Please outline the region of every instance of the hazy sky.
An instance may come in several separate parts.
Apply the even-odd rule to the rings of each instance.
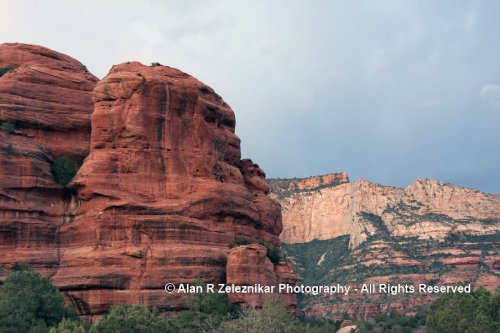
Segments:
[[[407,186],[418,178],[432,178],[500,194],[500,1],[422,1],[381,0],[351,1],[108,1],[96,0],[74,1],[0,1],[3,16],[0,22],[0,42],[23,42],[43,45],[78,59],[99,77],[105,76],[111,65],[135,59],[146,64],[156,61],[188,72],[212,87],[232,106],[237,118],[237,133],[242,140],[242,153],[261,165],[269,177],[300,177],[344,170],[348,172],[352,180],[363,178],[388,185]]]

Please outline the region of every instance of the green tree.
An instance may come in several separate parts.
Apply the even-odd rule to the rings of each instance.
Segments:
[[[494,296],[483,288],[480,288],[469,294],[451,293],[442,295],[429,306],[426,324],[430,332],[449,333],[453,333],[468,332],[466,333],[500,332],[500,297],[498,291]]]
[[[10,134],[15,132],[15,128],[13,124],[9,122],[3,122],[1,126],[1,129],[6,132]]]
[[[266,243],[262,241],[258,241],[260,242],[258,243],[266,248],[266,255],[270,260],[272,263],[277,264],[280,262],[281,258],[281,254],[280,249],[276,247],[269,243]]]
[[[6,73],[12,69],[13,68],[7,67],[0,67],[0,77],[4,75]]]
[[[62,156],[54,161],[53,170],[54,178],[57,183],[66,186],[72,179],[76,173],[76,168],[74,162],[70,158],[66,156]]]
[[[227,294],[209,293],[205,292],[188,296],[186,303],[188,310],[180,312],[174,317],[169,320],[175,332],[183,333],[198,332],[205,332],[212,331],[218,328],[222,322],[233,319],[237,312],[238,307],[228,302]],[[199,278],[195,283],[196,286],[202,286],[203,290],[206,290],[206,286]]]
[[[304,332],[305,330],[304,326],[299,322],[297,318],[290,314],[283,303],[280,300],[270,297],[265,302],[261,309],[251,308],[243,309],[241,318],[223,323],[217,332],[224,333],[259,333],[263,332],[272,333],[280,333],[285,332],[292,333]]]
[[[79,321],[71,320],[72,319],[63,318],[63,320],[57,326],[53,327],[49,330],[49,333],[85,333],[85,329],[84,328]]]
[[[277,248],[273,246],[266,246],[266,250],[267,250],[266,254],[269,259],[270,259],[272,263],[277,264],[280,262],[281,257],[280,250]]]
[[[57,325],[64,317],[73,318],[77,318],[76,314],[65,307],[63,295],[59,290],[50,284],[48,279],[34,271],[29,269],[25,269],[12,272],[6,279],[4,284],[0,290],[0,332],[4,333],[43,332],[48,332],[47,327]]]
[[[212,315],[216,315],[225,316],[229,314],[234,314],[238,310],[237,307],[229,302],[226,294],[212,293],[202,292],[204,293],[193,294],[189,295],[186,301],[186,305],[190,311],[205,313]],[[199,279],[197,279],[194,286],[202,286],[203,290],[206,290],[206,284]]]
[[[125,305],[113,307],[107,315],[93,325],[88,333],[114,333],[118,332],[123,333],[140,333],[163,332],[161,333],[175,332],[171,327],[167,319],[160,315],[158,309],[154,307],[151,309],[143,305],[135,304],[137,305]]]

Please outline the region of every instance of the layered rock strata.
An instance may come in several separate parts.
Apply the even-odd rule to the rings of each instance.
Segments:
[[[63,222],[67,205],[67,192],[62,186],[55,183],[52,172],[54,159],[63,156],[68,156],[77,164],[82,162],[89,151],[90,125],[90,118],[93,108],[91,93],[97,80],[82,64],[70,57],[39,46],[20,44],[0,44],[0,152],[0,253],[0,280],[5,276],[15,262],[28,263],[36,269],[47,275],[55,274],[59,264],[58,229]]]
[[[282,229],[280,205],[270,198],[264,172],[250,160],[240,158],[240,140],[235,134],[235,116],[230,107],[209,87],[181,71],[165,66],[145,66],[135,61],[114,66],[106,77],[95,85],[95,78],[80,64],[68,57],[40,47],[11,44],[0,47],[1,65],[10,68],[0,79],[0,90],[3,94],[0,106],[0,121],[13,124],[16,130],[0,131],[0,215],[0,246],[5,256],[0,259],[0,281],[11,270],[14,262],[30,265],[51,278],[83,316],[91,319],[104,313],[113,305],[129,303],[154,304],[162,310],[182,310],[187,294],[164,292],[165,283],[193,283],[199,278],[208,283],[226,283],[227,257],[243,243],[260,243],[279,252],[279,235]],[[55,158],[65,155],[77,161],[86,157],[73,181],[65,187],[55,184],[52,174],[52,164]],[[272,263],[265,275],[273,281],[294,281],[289,265]],[[231,278],[243,281],[241,270],[232,271]],[[235,264],[244,266],[249,258],[238,257]],[[292,296],[286,299],[292,308],[296,299]],[[258,269],[253,276],[263,273]]]
[[[65,290],[74,303],[87,307],[80,311],[92,314],[101,314],[112,304],[141,302],[152,303],[165,310],[182,308],[186,294],[165,294],[164,286],[167,282],[176,284],[192,282],[199,278],[212,284],[226,280],[226,260],[231,249],[243,238],[251,242],[260,241],[270,247],[279,247],[279,234],[282,228],[279,204],[267,196],[268,190],[262,170],[249,160],[240,160],[240,141],[234,133],[235,120],[233,111],[213,90],[185,73],[162,65],[149,67],[133,62],[114,66],[110,72],[96,87],[93,94],[95,109],[92,118],[91,151],[70,186],[76,192],[72,207],[76,219],[61,226],[60,237],[61,248],[60,267],[53,277],[54,283]],[[267,275],[277,276],[273,264]]]
[[[286,304],[291,312],[296,312],[297,308],[296,295],[291,293],[284,292],[278,293],[280,284],[295,286],[297,279],[295,275],[292,271],[290,263],[286,262],[280,262],[274,265],[267,256],[267,248],[259,244],[251,244],[236,247],[232,249],[227,259],[227,285],[244,286],[251,286],[249,287],[261,286],[268,289],[263,289],[264,293],[257,289],[254,290],[260,292],[237,293],[235,292],[228,295],[231,302],[237,304],[255,306],[261,306],[271,294],[273,292]]]
[[[282,204],[284,230],[281,235],[286,252],[293,259],[294,269],[303,284],[347,284],[359,290],[365,284],[411,285],[417,288],[420,283],[431,285],[455,285],[459,283],[471,283],[474,287],[483,286],[492,292],[500,287],[500,195],[493,195],[433,180],[418,180],[404,189],[379,185],[362,180],[355,182],[333,183],[329,186],[318,186],[315,177],[311,180],[270,180],[272,191]],[[437,295],[417,293],[398,293],[394,295],[386,293],[363,294],[354,292],[349,295],[306,297],[302,305],[307,313],[313,315],[340,315],[344,313],[365,318],[372,317],[377,313],[394,310],[403,313],[411,313],[432,301]],[[298,188],[295,184],[286,183],[313,183],[310,188],[290,191],[283,196],[283,188]]]
[[[443,239],[451,233],[465,233],[474,235],[491,234],[500,230],[500,195],[485,194],[473,189],[464,188],[434,180],[418,180],[404,189],[381,185],[362,180],[350,184],[346,173],[328,175],[333,179],[342,179],[321,185],[312,182],[319,177],[302,180],[270,180],[273,196],[281,202],[284,225],[281,240],[286,243],[307,242],[316,239],[329,239],[343,235],[351,235],[351,247],[356,247],[376,231],[371,223],[366,223],[362,213],[373,214],[380,217],[392,236],[424,238]],[[299,186],[308,182],[312,183],[310,187],[302,186],[299,191]],[[293,188],[284,193],[283,188]]]
[[[73,159],[77,164],[81,163],[89,151],[90,125],[90,118],[93,108],[91,93],[98,80],[78,61],[68,56],[40,46],[12,43],[0,44],[0,66],[4,73],[0,78],[0,122],[9,122],[13,124],[16,130],[28,137],[33,138],[36,143],[46,148],[54,159],[64,155]]]

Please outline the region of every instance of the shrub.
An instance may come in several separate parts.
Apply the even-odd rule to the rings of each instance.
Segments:
[[[15,155],[16,153],[15,149],[14,149],[12,144],[8,144],[7,148],[6,146],[6,151],[8,155]]]
[[[280,262],[281,258],[281,254],[280,249],[268,243],[264,243],[263,241],[259,241],[259,244],[265,247],[266,249],[266,255],[270,260],[272,263],[276,264]]]
[[[15,132],[15,128],[13,124],[9,122],[3,122],[1,126],[1,129],[6,132],[10,134]]]
[[[61,292],[49,283],[49,280],[31,269],[25,269],[12,272],[6,279],[4,284],[0,292],[0,332],[4,333],[43,332],[47,332],[47,327],[54,326],[58,324],[64,317],[77,319],[76,314],[65,307],[64,298]]]
[[[0,77],[4,75],[6,73],[12,69],[13,68],[7,67],[0,67]]]
[[[167,319],[160,315],[158,309],[153,307],[151,310],[143,305],[135,304],[137,305],[125,305],[113,307],[109,313],[91,327],[89,333],[116,333],[114,332],[129,333],[172,332]]]
[[[259,333],[263,332],[272,333],[278,333],[287,332],[291,333],[296,332],[302,332],[303,328],[298,319],[289,313],[284,305],[281,301],[270,297],[266,301],[261,309],[249,308],[244,309],[240,318],[236,320],[224,322],[217,332],[226,333]]]
[[[63,156],[54,161],[53,169],[53,173],[55,181],[59,184],[66,186],[76,174],[76,168],[74,163],[69,157]]]
[[[333,332],[337,332],[340,328],[342,321],[337,321],[329,320],[324,318],[310,317],[299,317],[300,323],[302,324],[304,333],[316,333]]]
[[[429,306],[426,324],[430,332],[448,333],[457,332],[479,333],[482,332],[499,332],[500,322],[500,292],[493,295],[481,287],[469,294],[452,293],[442,295]]]
[[[70,319],[64,318],[63,319],[59,324],[58,326],[52,327],[49,331],[49,333],[85,333],[85,329],[84,328],[79,321],[75,321]]]
[[[210,293],[190,294],[185,302],[189,310],[180,312],[178,315],[170,319],[170,324],[174,331],[179,333],[202,332],[212,331],[220,326],[222,322],[234,318],[238,308],[229,302],[226,294]],[[195,285],[203,286],[203,290],[206,290],[206,286],[199,278],[195,283]]]
[[[191,311],[204,313],[212,315],[224,316],[233,314],[237,311],[236,306],[228,302],[227,294],[212,293],[208,293],[204,292],[199,294],[192,294],[187,297],[186,304]],[[196,279],[195,285],[203,287],[203,290],[206,290],[206,285],[200,279]]]
[[[377,314],[374,319],[375,323],[370,324],[370,323],[362,321],[357,321],[358,326],[360,327],[362,332],[365,331],[371,331],[375,327],[383,332],[394,332],[411,333],[418,327],[422,327],[425,323],[426,315],[425,310],[421,310],[414,316],[407,316],[399,314],[395,312],[390,312]]]
[[[266,254],[272,263],[277,264],[280,262],[281,256],[280,251],[278,248],[271,246],[266,246],[267,251]]]
[[[244,245],[248,245],[252,243],[250,239],[248,237],[240,235],[236,236],[235,244],[238,246]]]

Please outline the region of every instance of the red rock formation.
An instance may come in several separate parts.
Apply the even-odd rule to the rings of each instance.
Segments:
[[[16,262],[30,265],[51,278],[84,317],[91,318],[107,311],[111,305],[142,302],[156,305],[163,310],[183,308],[186,294],[166,294],[163,287],[167,283],[190,283],[199,278],[208,283],[226,282],[226,262],[230,251],[239,241],[264,242],[268,246],[279,247],[279,234],[282,230],[280,205],[267,195],[269,191],[262,170],[249,160],[240,160],[240,140],[235,134],[235,119],[233,111],[211,88],[179,70],[162,66],[149,67],[135,62],[114,66],[108,75],[93,90],[94,111],[91,118],[92,132],[89,136],[90,94],[96,80],[80,63],[66,56],[41,47],[6,43],[0,47],[0,66],[12,68],[0,78],[0,121],[14,123],[16,132],[0,131],[0,250],[7,254],[0,258],[0,282]],[[66,189],[54,183],[51,171],[52,160],[64,154],[81,161],[87,154],[90,145],[90,151],[76,176]],[[282,264],[272,265],[268,275],[274,281],[293,281],[293,273]],[[238,257],[237,264],[246,265],[247,257]]]
[[[57,235],[59,226],[65,219],[65,194],[62,186],[55,183],[51,171],[53,159],[63,155],[70,156],[75,162],[82,161],[88,152],[90,132],[90,115],[93,109],[91,97],[91,92],[97,79],[86,70],[84,66],[72,58],[39,46],[19,44],[0,44],[0,67],[4,69],[0,78],[0,124],[11,123],[15,130],[6,131],[0,130],[0,250],[2,254],[0,258],[0,267],[9,270],[14,262],[25,262],[45,274],[50,275],[57,271],[58,259]],[[0,282],[6,274],[5,270],[0,269]]]
[[[0,268],[10,269],[15,262],[28,262],[35,268],[47,274],[53,272],[58,263],[56,237],[58,227],[54,217],[62,214],[64,201],[60,186],[55,183],[50,168],[51,158],[47,151],[35,143],[33,139],[19,135],[6,133],[0,130],[0,254]],[[0,269],[0,281],[6,272]]]
[[[271,293],[229,293],[229,300],[233,303],[254,306],[260,306],[265,302],[266,298],[271,297],[273,292],[275,298],[278,294],[278,284],[282,284],[295,285],[297,280],[288,263],[283,263],[273,264],[267,256],[267,250],[265,246],[254,244],[239,246],[231,250],[227,259],[227,265],[226,282],[228,286],[232,285],[239,286],[257,286],[255,285],[274,287]],[[295,312],[297,307],[297,302],[295,294],[280,293],[279,296],[288,307],[291,312]]]
[[[227,285],[253,286],[259,284],[263,286],[276,286],[278,282],[273,264],[266,255],[266,247],[256,244],[241,246],[232,249],[227,259]],[[263,304],[266,298],[270,294],[260,293],[232,293],[228,295],[231,302],[241,304],[248,304],[252,306],[257,306]]]
[[[0,45],[0,68],[5,68],[10,70],[0,77],[0,122],[12,122],[20,132],[34,138],[35,142],[47,148],[54,159],[64,155],[71,157],[79,164],[83,161],[89,150],[90,124],[90,115],[93,109],[91,93],[98,80],[81,63],[68,56],[40,46],[7,43]]]
[[[297,282],[297,277],[293,271],[291,262],[287,260],[286,263],[281,262],[275,266],[275,270],[277,278],[277,282],[280,284],[284,284],[292,286],[295,286]],[[298,311],[297,304],[297,295],[289,293],[281,293],[280,296],[283,301],[288,307],[289,311],[297,313]]]
[[[70,186],[76,194],[71,210],[75,216],[74,220],[61,226],[60,237],[61,248],[60,267],[52,279],[85,314],[96,315],[103,313],[112,304],[141,302],[152,303],[165,310],[182,308],[184,295],[165,295],[164,284],[170,282],[175,284],[193,282],[197,277],[208,283],[218,283],[225,280],[227,255],[239,236],[254,241],[260,241],[279,246],[278,236],[282,229],[279,205],[266,195],[268,191],[263,172],[249,160],[240,161],[239,139],[234,133],[235,120],[233,111],[213,90],[190,76],[175,69],[161,66],[148,67],[138,63],[125,63],[112,68],[108,76],[98,83],[93,94],[95,108],[92,118],[91,152]]]

